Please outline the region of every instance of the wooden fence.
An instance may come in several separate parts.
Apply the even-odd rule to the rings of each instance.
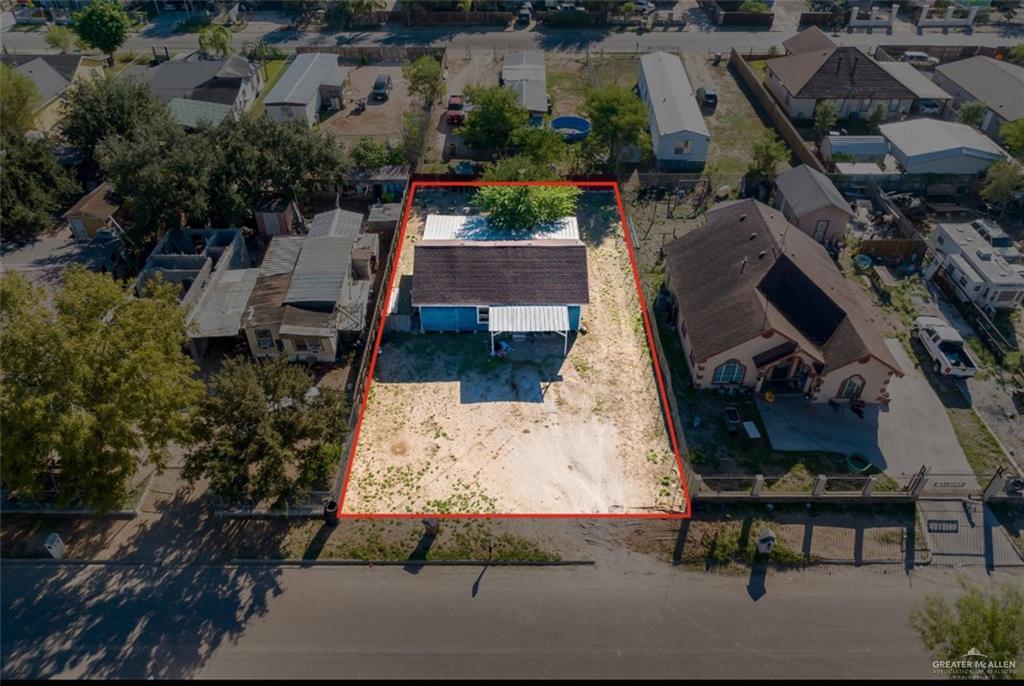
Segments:
[[[755,73],[736,49],[732,47],[730,62],[745,85],[749,88],[755,99],[761,107],[768,115],[776,129],[801,162],[822,173],[826,173],[827,169],[811,148],[802,138],[785,113],[757,77]]]
[[[866,239],[861,241],[859,245],[858,254],[866,254],[875,258],[880,258],[886,260],[918,260],[923,257],[927,249],[927,244],[923,239],[903,238],[895,238],[893,239]]]
[[[413,61],[425,55],[430,56],[441,61],[442,65],[446,67],[446,49],[442,47],[384,46],[300,46],[296,48],[296,53],[321,53],[334,54],[345,60],[362,61],[391,61],[404,62]]]

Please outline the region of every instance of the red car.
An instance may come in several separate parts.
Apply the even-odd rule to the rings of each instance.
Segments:
[[[452,95],[449,99],[447,109],[447,122],[451,125],[459,125],[463,123],[465,119],[465,107],[462,95]]]

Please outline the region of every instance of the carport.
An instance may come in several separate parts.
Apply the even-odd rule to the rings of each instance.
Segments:
[[[489,308],[488,325],[492,355],[495,351],[494,341],[497,335],[504,333],[558,333],[564,338],[564,350],[563,354],[567,354],[567,341],[570,328],[568,306],[498,306]]]

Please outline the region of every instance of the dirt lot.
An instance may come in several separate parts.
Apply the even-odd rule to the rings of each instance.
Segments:
[[[411,99],[403,77],[400,62],[383,62],[365,66],[346,65],[349,69],[349,84],[345,92],[345,108],[326,119],[321,125],[324,130],[346,145],[354,144],[361,137],[372,137],[398,144],[404,113],[420,105]],[[387,101],[376,101],[370,98],[374,81],[379,74],[389,75],[392,80],[392,90]],[[355,114],[353,107],[358,98],[366,98],[367,106],[363,114]]]
[[[393,335],[383,343],[343,506],[344,512],[536,513],[628,513],[677,510],[683,505],[679,476],[664,424],[622,230],[608,194],[587,194],[578,216],[588,255],[591,303],[583,309],[583,323],[589,333],[570,338],[569,354],[563,358],[561,337],[516,342],[506,359],[489,359],[487,335]],[[412,246],[422,233],[425,205],[417,201],[398,269],[405,275],[412,273]],[[451,197],[448,212],[458,211],[466,196]]]

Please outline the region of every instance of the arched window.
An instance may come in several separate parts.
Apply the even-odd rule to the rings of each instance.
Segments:
[[[864,379],[858,375],[854,375],[844,380],[840,385],[837,395],[840,398],[852,399],[859,398],[864,386]]]
[[[728,384],[741,383],[745,375],[745,368],[738,360],[732,359],[715,368],[712,383],[715,384]]]

